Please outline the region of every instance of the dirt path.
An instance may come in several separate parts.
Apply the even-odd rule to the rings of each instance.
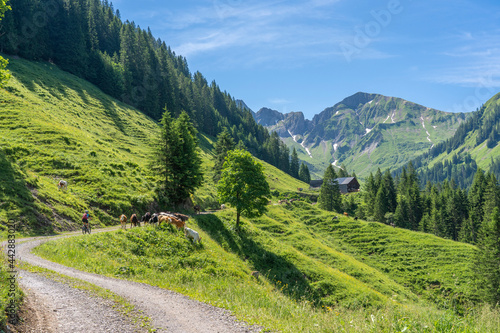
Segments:
[[[172,291],[134,282],[112,278],[84,272],[45,260],[30,253],[31,249],[49,240],[58,237],[38,237],[16,245],[16,260],[21,260],[33,265],[49,269],[68,276],[80,279],[109,290],[114,293],[127,299],[138,310],[151,319],[151,324],[158,332],[201,333],[223,333],[260,332],[261,328],[236,321],[229,311],[199,302]],[[55,327],[55,332],[135,332],[134,327],[125,327],[129,324],[124,319],[119,319],[111,313],[105,313],[99,306],[109,307],[105,304],[98,304],[90,303],[89,296],[74,294],[79,290],[69,290],[62,285],[22,270],[20,282],[24,289],[29,289],[36,295],[36,299],[55,311],[58,323]],[[82,308],[90,308],[96,317],[80,322],[79,318],[86,317],[79,314]],[[113,327],[114,323],[119,326],[103,331],[102,327]],[[93,322],[98,323],[100,330],[93,326]]]

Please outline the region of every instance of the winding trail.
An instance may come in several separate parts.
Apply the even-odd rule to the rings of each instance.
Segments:
[[[83,280],[108,290],[127,299],[135,308],[151,319],[151,324],[158,332],[199,333],[217,333],[261,332],[262,328],[237,321],[229,311],[194,300],[175,292],[141,283],[118,279],[85,272],[58,264],[41,258],[30,253],[31,249],[47,241],[58,238],[76,236],[79,232],[71,235],[31,238],[16,245],[16,259],[72,277]],[[96,332],[96,327],[91,325],[95,322],[108,330],[97,330],[104,332],[134,332],[138,329],[126,328],[130,324],[109,311],[107,304],[95,304],[95,297],[86,296],[83,292],[76,290],[79,295],[75,296],[75,290],[65,290],[72,288],[26,271],[20,271],[20,283],[24,290],[37,294],[37,301],[44,303],[45,307],[55,310],[58,321],[55,332]],[[81,307],[91,309],[93,314],[99,317],[82,320],[77,319],[86,317],[80,314]],[[113,330],[114,324],[119,327]]]

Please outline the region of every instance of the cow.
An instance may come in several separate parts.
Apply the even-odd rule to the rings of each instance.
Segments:
[[[149,220],[148,223],[150,224],[154,224],[159,223],[158,214],[156,213],[155,212]]]
[[[185,228],[185,222],[181,220],[169,217],[168,219],[168,223],[175,225],[178,230],[182,228]]]
[[[191,239],[193,243],[197,243],[196,242],[200,243],[201,241],[201,237],[197,232],[192,229],[185,227],[184,230],[185,236],[189,239]]]
[[[162,214],[158,215],[158,224],[160,225],[162,222],[169,223],[169,221],[170,217],[166,215],[160,215]]]
[[[62,189],[66,190],[67,189],[67,185],[68,185],[67,181],[63,180],[60,180],[58,184],[58,190]]]
[[[348,217],[349,216],[347,212],[342,213],[344,214],[344,216]]]
[[[126,229],[127,216],[123,214],[120,217],[121,227],[122,229]]]
[[[173,215],[179,219],[184,222],[188,221],[190,217],[187,215],[179,213],[173,213]]]
[[[200,205],[196,205],[192,208],[194,208],[196,214],[199,214],[201,210],[201,209]]]
[[[150,212],[146,212],[144,216],[143,215],[141,220],[144,224],[144,225],[149,222],[150,218],[151,220],[151,216]]]
[[[221,210],[224,210],[226,208],[225,204],[222,204],[221,206]]]
[[[130,218],[130,222],[131,226],[130,228],[132,228],[132,226],[138,227],[137,226],[141,227],[140,226],[140,224],[136,215],[137,214],[132,214]]]

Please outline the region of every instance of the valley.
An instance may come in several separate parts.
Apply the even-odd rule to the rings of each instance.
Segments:
[[[459,113],[445,112],[400,98],[362,91],[348,96],[307,120],[302,112],[283,113],[266,107],[255,113],[246,104],[190,68],[186,59],[148,29],[126,19],[106,0],[14,0],[0,3],[0,15],[6,10],[0,29],[0,50],[7,61],[10,78],[0,86],[0,239],[2,243],[0,269],[0,332],[24,322],[23,332],[46,326],[52,331],[91,332],[98,330],[152,332],[448,332],[500,332],[500,284],[497,255],[500,250],[500,145],[500,93],[473,112]],[[182,213],[182,222],[163,217],[158,225],[120,226],[120,215],[168,212]],[[226,2],[228,16],[197,12],[178,18],[184,24],[209,18],[217,25],[234,19],[246,3]],[[342,194],[335,178],[358,177],[361,189]],[[82,213],[91,215],[92,234],[81,234]],[[76,317],[89,304],[96,309],[87,322]],[[289,100],[269,97],[270,105],[287,104]],[[309,2],[315,11],[330,2]],[[322,181],[320,187],[312,189],[310,179]],[[273,15],[250,8],[250,14]],[[166,15],[169,25],[177,19]],[[8,73],[0,69],[0,81]]]

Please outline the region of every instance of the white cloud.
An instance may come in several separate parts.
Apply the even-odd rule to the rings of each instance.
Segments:
[[[500,44],[500,37],[497,31],[473,34],[468,32],[460,35],[455,38],[452,46],[447,50],[441,53],[445,60],[442,66],[436,70],[433,74],[426,77],[427,80],[439,83],[456,85],[468,87],[500,87],[500,48],[496,46]]]
[[[165,20],[170,28],[177,29],[178,33],[174,36],[175,40],[170,43],[177,54],[189,57],[209,51],[234,50],[234,48],[251,50],[245,62],[269,59],[313,58],[322,55],[328,56],[339,55],[338,44],[347,37],[341,29],[335,26],[335,4],[338,0],[294,1],[273,1],[265,3],[253,1],[246,2],[242,1],[215,0],[213,7],[197,8],[192,13],[183,15],[173,15]],[[315,20],[328,20],[327,24],[314,24]]]
[[[275,104],[282,105],[286,104],[290,104],[294,102],[287,99],[281,98],[273,98],[269,100],[270,103]]]

